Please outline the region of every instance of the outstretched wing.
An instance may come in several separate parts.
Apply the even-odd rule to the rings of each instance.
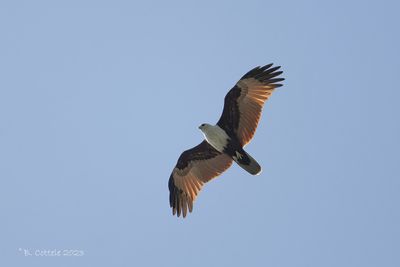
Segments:
[[[173,170],[169,180],[170,204],[174,215],[177,213],[178,218],[182,212],[184,218],[186,215],[188,209],[191,213],[193,208],[193,203],[202,187],[202,185],[223,172],[230,167],[232,163],[232,159],[228,156],[217,151],[205,141],[204,141],[195,147],[185,151],[181,154],[175,167]]]
[[[242,146],[246,145],[253,137],[257,127],[265,101],[270,97],[275,88],[282,86],[282,84],[277,83],[285,80],[282,78],[275,78],[283,72],[281,71],[277,71],[281,66],[273,67],[271,64],[261,67],[256,67],[244,75],[228,93],[225,97],[224,107],[222,115],[217,124],[222,128],[230,135],[236,135]]]

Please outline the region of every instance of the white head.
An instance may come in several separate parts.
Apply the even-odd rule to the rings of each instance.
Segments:
[[[204,123],[202,124],[198,127],[204,134],[208,129],[211,129],[209,128],[213,126],[211,125],[206,123]]]
[[[199,127],[208,143],[212,146],[218,151],[222,152],[225,148],[227,145],[230,138],[229,137],[225,131],[217,125],[211,125],[206,123],[202,123]]]

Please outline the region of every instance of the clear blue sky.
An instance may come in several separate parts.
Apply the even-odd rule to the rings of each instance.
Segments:
[[[0,266],[11,266],[325,266],[400,266],[400,174],[399,71],[400,67],[399,6],[395,1],[240,1],[149,1],[145,4],[128,1],[1,1],[0,6],[0,212]],[[236,166],[205,186],[195,204],[194,212],[184,220],[172,216],[168,201],[167,179],[181,152],[199,143],[203,137],[197,126],[203,122],[216,123],[221,113],[225,94],[244,73],[255,66],[271,63],[281,65],[286,81],[267,103],[256,136],[247,149],[263,166],[263,175],[252,177]],[[18,249],[43,250],[75,249],[85,251],[82,257],[55,257],[26,256]]]

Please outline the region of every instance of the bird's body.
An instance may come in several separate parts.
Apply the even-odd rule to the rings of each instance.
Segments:
[[[256,175],[261,172],[261,168],[259,164],[249,155],[244,150],[240,143],[235,136],[229,136],[224,129],[217,125],[212,125],[204,123],[199,128],[203,133],[206,141],[214,148],[220,153],[224,153],[230,156],[240,166],[251,174]]]
[[[205,123],[198,127],[204,133],[205,140],[197,146],[183,152],[179,158],[177,163],[170,177],[168,185],[170,192],[170,204],[174,214],[186,216],[187,210],[192,211],[194,201],[203,184],[220,174],[230,167],[233,161],[252,175],[258,175],[261,171],[261,166],[243,148],[253,137],[261,115],[262,108],[264,103],[269,97],[274,89],[282,85],[276,82],[284,81],[284,78],[274,78],[281,74],[281,71],[276,71],[281,67],[275,67],[271,68],[272,64],[261,67],[256,67],[244,75],[228,93],[225,98],[223,113],[216,125],[212,125]]]

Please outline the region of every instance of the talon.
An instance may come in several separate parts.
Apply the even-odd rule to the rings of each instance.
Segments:
[[[243,157],[240,153],[236,151],[236,158],[240,159],[244,158]]]

